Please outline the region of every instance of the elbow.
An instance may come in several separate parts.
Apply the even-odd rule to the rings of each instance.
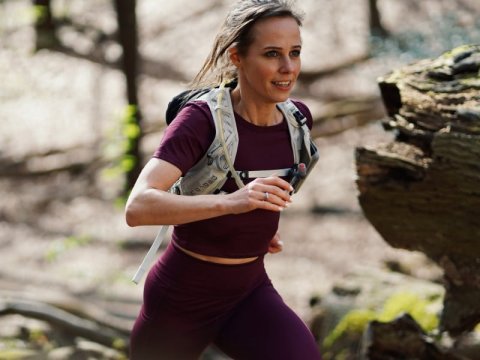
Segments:
[[[135,211],[134,206],[131,205],[133,204],[127,204],[125,211],[125,218],[127,225],[131,227],[135,227],[141,225],[137,211]]]

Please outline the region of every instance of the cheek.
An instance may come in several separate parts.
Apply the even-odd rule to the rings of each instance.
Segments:
[[[299,73],[301,69],[301,62],[300,57],[296,63],[296,65],[295,69],[296,73]]]
[[[251,68],[249,72],[250,76],[250,78],[253,82],[257,82],[259,83],[267,81],[270,81],[273,76],[274,76],[275,72],[271,67],[263,65],[259,65]]]
[[[273,61],[258,61],[253,62],[253,61],[248,64],[248,66],[244,67],[240,70],[248,80],[251,83],[261,84],[272,81],[277,75],[278,67]]]
[[[277,75],[279,66],[273,62],[271,62],[269,63],[263,64],[263,66],[259,66],[258,69],[262,77],[267,78],[273,78]]]
[[[263,69],[259,69],[260,71],[260,77],[261,75],[263,79],[269,80],[274,76],[276,72],[273,68],[269,67],[264,67]]]

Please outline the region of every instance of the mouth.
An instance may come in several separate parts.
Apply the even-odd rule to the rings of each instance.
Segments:
[[[274,85],[279,88],[284,89],[289,89],[291,86],[293,82],[291,81],[274,81],[273,84]]]

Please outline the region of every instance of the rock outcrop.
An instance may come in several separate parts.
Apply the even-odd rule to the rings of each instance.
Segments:
[[[423,60],[390,73],[378,81],[388,116],[384,123],[385,130],[396,132],[396,140],[391,143],[356,149],[356,161],[358,177],[359,201],[366,217],[388,243],[395,248],[421,251],[443,268],[446,291],[441,319],[440,328],[455,336],[472,330],[480,321],[480,72],[480,45],[469,45],[453,49],[436,59]]]

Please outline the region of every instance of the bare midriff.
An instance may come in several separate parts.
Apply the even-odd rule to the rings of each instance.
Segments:
[[[227,258],[211,256],[200,254],[183,248],[177,244],[175,244],[176,247],[188,255],[200,260],[208,262],[226,265],[236,265],[248,263],[254,261],[259,257],[237,258]]]

